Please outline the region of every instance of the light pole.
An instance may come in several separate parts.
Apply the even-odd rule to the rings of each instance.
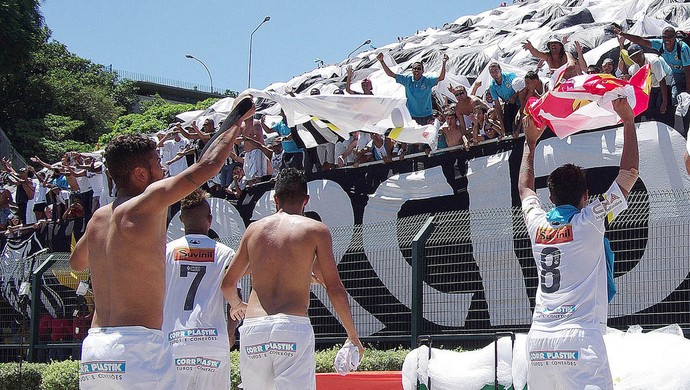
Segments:
[[[315,58],[314,61],[317,65],[317,68],[320,68],[324,66],[324,61],[318,58]]]
[[[254,30],[250,35],[249,50],[249,56],[248,77],[248,85],[247,89],[251,87],[251,72],[252,50],[252,46],[253,36],[254,34],[262,25],[270,20],[270,16],[266,16],[263,20]]]
[[[348,58],[359,49],[366,45],[370,44],[371,42],[370,38],[369,40],[368,38],[364,43],[360,45],[351,52],[348,54],[347,58]]]
[[[205,63],[201,61],[201,60],[190,54],[186,54],[185,56],[186,58],[195,60],[199,62],[206,70],[208,74],[210,81],[210,87],[211,91],[209,92],[213,93],[213,83],[211,74],[208,68],[205,64]]]

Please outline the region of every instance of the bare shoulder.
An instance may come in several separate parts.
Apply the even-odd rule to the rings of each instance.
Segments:
[[[298,216],[303,220],[299,221],[304,224],[305,228],[314,234],[322,235],[326,235],[330,236],[330,231],[327,225],[322,222],[303,216]]]
[[[96,225],[100,225],[106,223],[110,220],[113,213],[113,204],[107,204],[97,209],[92,215],[87,228]]]

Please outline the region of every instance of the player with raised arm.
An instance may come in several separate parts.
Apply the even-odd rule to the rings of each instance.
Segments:
[[[154,142],[147,137],[139,135],[119,135],[106,146],[105,154],[110,174],[117,187],[117,197],[114,202],[98,209],[92,217],[84,235],[78,242],[70,258],[70,266],[77,271],[90,268],[95,305],[92,327],[83,343],[79,386],[83,389],[176,389],[175,372],[169,347],[161,330],[165,290],[165,262],[166,220],[168,207],[190,193],[217,173],[232,150],[233,143],[239,132],[239,123],[255,111],[250,95],[237,99],[236,105],[230,115],[227,131],[216,135],[199,161],[175,176],[163,179],[163,169]]]
[[[639,156],[632,109],[625,99],[615,99],[612,106],[623,122],[624,143],[618,176],[606,192],[588,204],[588,193],[584,171],[574,164],[566,164],[554,170],[547,179],[551,201],[557,206],[548,212],[542,209],[535,191],[534,154],[537,142],[544,129],[537,129],[529,116],[525,120],[525,145],[519,176],[518,187],[525,220],[539,277],[539,283],[531,328],[528,337],[528,371],[527,382],[530,390],[549,389],[614,389],[603,335],[606,330],[608,298],[607,279],[607,257],[604,242],[605,220],[613,218],[628,207],[626,199],[638,176]]]
[[[307,194],[307,184],[303,174],[293,168],[286,168],[279,173],[276,180],[274,200],[278,209],[277,213],[250,224],[242,238],[236,255],[232,262],[223,282],[223,292],[232,308],[231,315],[234,319],[244,318],[244,323],[240,330],[240,368],[243,386],[247,389],[315,389],[315,345],[313,329],[308,316],[310,286],[314,270],[324,286],[350,341],[357,347],[361,358],[364,351],[354,325],[346,292],[338,274],[333,254],[331,234],[327,226],[320,222],[303,216],[305,206],[309,198]],[[251,272],[252,290],[247,304],[242,302],[237,294],[235,284],[247,272]]]

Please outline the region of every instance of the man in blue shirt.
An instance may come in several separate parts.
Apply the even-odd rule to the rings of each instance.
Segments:
[[[672,103],[674,108],[677,104],[677,95],[683,92],[688,92],[688,86],[690,86],[690,47],[684,42],[678,39],[674,27],[668,26],[662,30],[662,39],[649,39],[623,32],[618,28],[614,28],[613,32],[632,42],[642,46],[652,48],[660,54],[671,68],[674,81],[674,85],[671,88]],[[688,125],[690,122],[690,115],[686,115],[683,119],[683,133],[687,131]]]
[[[291,130],[287,125],[286,115],[281,108],[281,114],[282,120],[269,129],[265,122],[265,116],[262,116],[260,123],[264,131],[267,133],[277,132],[279,135],[279,140],[284,151],[283,156],[283,160],[281,164],[281,169],[291,167],[300,170],[304,170],[304,156],[303,149],[299,148],[292,137]]]
[[[519,112],[520,104],[517,93],[513,88],[512,83],[516,77],[515,73],[510,73],[502,72],[500,65],[496,62],[492,62],[489,66],[489,71],[492,81],[489,87],[489,91],[493,100],[498,103],[494,105],[505,134],[512,134],[515,139],[519,134],[519,129],[515,124],[515,117]],[[504,103],[502,108],[501,101]]]
[[[407,101],[407,106],[413,119],[420,125],[427,125],[433,123],[432,101],[431,98],[432,93],[431,89],[445,78],[446,68],[446,64],[449,57],[444,53],[441,72],[438,77],[427,77],[423,75],[424,71],[424,65],[420,62],[415,62],[412,66],[412,75],[402,75],[396,74],[387,66],[383,60],[383,53],[379,53],[377,59],[380,63],[383,70],[390,77],[395,78],[396,82],[405,86],[405,90]]]

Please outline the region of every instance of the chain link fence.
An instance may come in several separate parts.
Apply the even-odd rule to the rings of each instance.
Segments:
[[[538,280],[526,229],[520,210],[514,208],[447,212],[420,215],[374,224],[332,228],[333,248],[341,278],[349,294],[354,320],[362,338],[375,344],[412,346],[416,336],[448,337],[509,331],[525,332],[529,329]],[[690,329],[690,192],[686,191],[634,193],[628,198],[629,208],[610,224],[607,234],[616,257],[614,272],[618,293],[609,306],[609,326],[625,330],[630,325],[641,325],[649,330],[677,322],[687,334]],[[69,268],[69,253],[53,253],[16,260],[3,259],[3,274],[14,273],[14,282],[3,281],[3,295],[0,299],[0,318],[3,340],[0,350],[0,361],[16,361],[20,355],[35,361],[79,357],[80,345],[88,330],[93,310],[93,298],[90,288],[83,294],[77,294],[78,283],[90,281],[88,272],[76,273]],[[346,336],[323,287],[316,285],[312,287],[309,313],[319,345],[342,342]],[[240,233],[233,237],[225,237],[218,240],[233,248],[238,248]],[[245,300],[250,290],[250,277],[244,277],[242,283]],[[428,238],[420,239],[423,229],[428,229]],[[416,283],[421,293],[412,294]],[[415,245],[422,249],[416,254],[412,252]],[[21,286],[29,282],[28,292]]]

